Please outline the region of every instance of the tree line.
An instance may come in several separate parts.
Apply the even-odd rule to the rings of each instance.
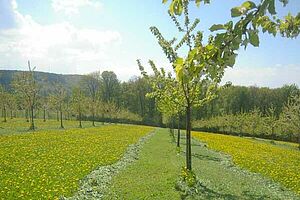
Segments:
[[[205,131],[245,136],[265,138],[275,140],[283,140],[288,141],[295,142],[299,143],[299,150],[300,148],[300,92],[292,94],[288,99],[286,103],[281,106],[274,107],[272,103],[271,106],[263,112],[259,107],[255,107],[255,108],[247,112],[242,111],[232,114],[222,114],[201,120],[197,120],[193,122],[194,129],[198,130]],[[278,112],[279,108],[282,111]]]
[[[153,92],[149,78],[153,81],[155,75],[152,75],[147,78],[143,77],[134,77],[126,82],[121,82],[114,72],[105,71],[101,73],[98,71],[81,77],[79,83],[70,89],[59,80],[49,83],[38,82],[35,71],[31,69],[29,62],[29,71],[14,74],[13,80],[10,85],[4,84],[0,87],[2,115],[4,121],[10,118],[21,117],[25,117],[28,122],[34,121],[34,118],[41,118],[45,121],[50,118],[56,119],[60,122],[59,127],[64,128],[63,120],[76,119],[79,121],[79,127],[82,127],[81,120],[90,120],[93,126],[98,121],[132,123],[159,126],[169,126],[173,131],[176,127],[179,133],[177,143],[179,147],[179,140],[180,130],[187,126],[183,119],[186,117],[182,109],[180,111],[180,104],[169,104],[167,100],[161,101],[154,100],[151,95],[146,94]],[[297,85],[285,85],[279,88],[256,87],[236,86],[230,85],[217,91],[217,96],[212,100],[199,107],[193,107],[191,117],[193,120],[193,129],[207,131],[239,135],[245,135],[291,141],[298,141],[295,128],[289,127],[287,123],[282,123],[284,114],[290,98],[300,93],[300,91]],[[163,77],[156,81],[163,83]],[[160,112],[164,109],[168,110],[168,112]],[[33,129],[34,122],[29,129]],[[173,115],[179,111],[179,115]]]
[[[36,118],[41,118],[45,121],[48,119],[58,119],[60,128],[64,128],[63,120],[77,119],[80,127],[82,127],[81,120],[89,120],[95,127],[95,121],[129,123],[155,125],[162,125],[161,114],[157,111],[154,100],[146,98],[145,94],[151,89],[144,79],[135,76],[126,82],[121,82],[117,77],[115,73],[111,71],[104,71],[101,73],[98,71],[82,76],[78,84],[74,86],[70,89],[64,84],[58,80],[50,83],[46,81],[37,81],[38,78],[35,71],[28,61],[28,71],[19,72],[15,74],[10,84],[4,84],[0,85],[0,105],[2,112],[3,121],[6,122],[9,118],[22,117],[26,118],[26,121],[30,122],[30,131],[36,128],[34,122]]]

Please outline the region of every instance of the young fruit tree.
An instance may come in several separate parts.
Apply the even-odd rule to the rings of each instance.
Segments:
[[[80,87],[77,87],[73,88],[71,100],[71,106],[76,113],[77,114],[77,118],[79,122],[79,128],[82,128],[82,114],[84,110],[85,98],[85,97],[81,88]]]
[[[53,96],[54,102],[59,111],[60,115],[60,128],[64,129],[63,122],[63,117],[64,107],[66,99],[67,96],[66,91],[63,85],[58,83],[57,82],[54,86],[54,94]]]
[[[152,92],[147,94],[146,96],[155,99],[158,110],[171,120],[176,116],[178,117],[177,143],[177,147],[181,146],[180,145],[180,116],[184,111],[185,106],[184,105],[184,96],[178,81],[174,78],[173,78],[171,74],[167,74],[163,68],[158,70],[153,61],[149,61],[149,65],[150,64],[154,73],[154,76],[148,76],[139,60],[138,59],[138,64],[141,71],[144,77],[151,83],[151,87],[154,88]]]
[[[275,137],[275,129],[278,125],[278,120],[276,114],[276,110],[274,106],[272,104],[271,107],[268,108],[267,112],[267,116],[265,120],[266,127],[265,125],[268,135],[270,135],[274,141]]]
[[[15,113],[17,109],[17,102],[16,97],[13,93],[9,93],[7,97],[7,108],[9,109],[10,113],[10,119],[13,119]]]
[[[299,151],[300,149],[300,95],[295,95],[291,97],[288,102],[285,106],[282,113],[281,117],[281,121],[284,123],[285,127],[286,127],[292,131],[297,139],[299,144]]]
[[[89,110],[91,115],[92,115],[92,126],[95,126],[95,118],[97,107],[98,102],[100,94],[101,75],[100,71],[95,71],[97,72],[94,72],[84,76],[83,79],[83,83],[84,85],[89,98],[90,102],[88,105]]]
[[[175,35],[182,35],[181,39],[177,42],[176,38],[168,40],[163,37],[158,28],[154,27],[149,28],[157,39],[160,46],[171,64],[179,86],[180,86],[179,95],[183,95],[186,118],[186,169],[192,170],[191,143],[191,109],[196,106],[200,107],[211,100],[216,96],[216,92],[223,76],[226,68],[234,66],[238,51],[242,47],[246,48],[249,43],[255,47],[259,47],[259,31],[267,32],[275,36],[278,32],[285,37],[293,38],[298,36],[300,29],[300,14],[293,16],[290,14],[283,19],[278,19],[276,15],[275,0],[262,0],[256,3],[248,1],[237,7],[231,9],[231,17],[235,19],[223,24],[213,24],[209,29],[212,33],[206,37],[202,30],[198,29],[199,19],[191,19],[189,12],[189,5],[191,0],[172,0],[169,9],[169,15],[180,33]],[[193,0],[198,7],[202,3],[209,4],[210,0]],[[162,89],[162,95],[166,96],[170,95]],[[287,0],[279,0],[286,6]],[[161,89],[158,87],[153,87],[154,92]],[[163,0],[166,4],[169,0]],[[207,41],[203,40],[208,37]]]
[[[37,83],[35,79],[34,72],[35,68],[31,69],[30,62],[29,60],[28,63],[28,67],[29,71],[18,74],[15,78],[14,83],[13,81],[13,86],[16,92],[22,97],[26,104],[26,107],[29,108],[30,114],[29,113],[30,119],[30,126],[29,130],[35,130],[34,117],[34,110],[36,106],[38,97],[39,88]]]
[[[9,95],[2,86],[1,84],[0,86],[0,106],[2,109],[3,122],[7,122],[7,109],[8,105]]]

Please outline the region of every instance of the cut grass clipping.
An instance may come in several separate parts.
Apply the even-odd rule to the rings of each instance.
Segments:
[[[83,129],[70,129],[63,131],[57,131],[53,130],[13,135],[6,135],[0,136],[0,199],[57,199],[60,195],[68,196],[77,190],[79,185],[79,180],[88,174],[99,165],[107,165],[116,162],[122,155],[128,145],[136,142],[141,137],[153,130],[151,127],[124,125],[113,125],[100,127]]]

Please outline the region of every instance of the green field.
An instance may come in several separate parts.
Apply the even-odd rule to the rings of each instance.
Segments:
[[[275,181],[279,182],[283,185],[300,194],[300,153],[295,143],[281,142],[272,142],[265,140],[258,139],[254,140],[252,139],[233,136],[196,132],[194,132],[194,137],[208,144],[209,148],[229,154],[232,158],[234,163],[243,168],[251,171],[259,173],[271,178]]]
[[[118,125],[109,125],[100,127],[80,129],[71,128],[63,131],[51,130],[44,130],[20,134],[4,135],[0,136],[0,199],[55,199],[62,195],[68,196],[75,192],[78,187],[80,178],[81,179],[98,166],[103,165],[107,165],[116,162],[123,154],[128,145],[134,143],[141,137],[150,132],[154,128],[140,126]],[[15,125],[10,121],[11,125],[7,123],[7,127],[11,128]],[[46,128],[52,127],[52,122],[44,126]],[[69,122],[70,125],[75,122]],[[2,122],[1,126],[5,127]]]
[[[26,127],[28,123],[22,119],[14,119],[5,123],[1,122],[0,149],[0,199],[57,199],[62,196],[72,197],[80,187],[80,181],[98,167],[116,163],[123,155],[129,145],[135,143],[142,137],[153,131],[153,127],[96,123],[96,127],[92,127],[90,122],[84,122],[84,129],[76,128],[78,123],[74,121],[65,121],[65,129],[59,129],[59,122],[52,120],[45,122],[37,120],[37,132],[28,132]],[[193,132],[192,148],[193,164],[193,170],[201,184],[196,187],[197,193],[185,195],[185,199],[299,199],[300,177],[299,178],[300,154],[295,143],[277,142],[253,138],[248,138],[197,132]],[[176,188],[181,172],[181,168],[185,165],[185,138],[183,133],[181,137],[181,146],[179,150],[167,129],[157,129],[155,133],[142,147],[137,160],[118,173],[113,175],[104,199],[181,199],[183,193]]]
[[[29,122],[26,122],[26,120],[21,118],[15,118],[13,119],[9,119],[7,123],[3,123],[1,119],[0,126],[0,135],[6,134],[23,133],[29,132],[28,131],[30,124]],[[63,122],[65,129],[61,129],[60,126],[60,121],[54,120],[48,120],[44,123],[42,119],[35,119],[35,126],[37,130],[37,131],[48,130],[65,130],[71,128],[78,128],[79,124],[79,122],[78,121],[68,120],[64,120]],[[82,121],[82,124],[83,128],[88,128],[92,127],[92,123],[88,121]],[[96,122],[96,126],[101,126],[103,122]]]
[[[181,193],[175,189],[175,185],[181,172],[180,168],[185,165],[185,145],[184,136],[182,138],[181,150],[179,154],[174,145],[175,145],[166,129],[160,129],[154,137],[144,146],[140,160],[130,166],[125,170],[113,178],[113,182],[110,192],[104,199],[181,199]],[[236,200],[243,199],[271,199],[300,199],[295,193],[266,177],[259,174],[254,174],[234,166],[231,160],[226,154],[220,153],[204,146],[202,142],[194,139],[192,142],[193,156],[193,170],[201,182],[202,186],[197,188],[198,192],[195,196],[187,196],[186,199],[232,199]],[[287,173],[285,177],[290,177]]]

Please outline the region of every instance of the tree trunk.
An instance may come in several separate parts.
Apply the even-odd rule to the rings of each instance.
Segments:
[[[13,110],[10,110],[10,118],[13,119]]]
[[[25,114],[26,122],[29,122],[28,113],[28,109],[25,109]]]
[[[43,121],[46,122],[46,108],[44,106],[43,113]]]
[[[177,132],[178,130],[177,135],[177,147],[180,147],[180,115],[178,115],[178,127]]]
[[[189,102],[186,108],[186,167],[188,170],[192,170],[192,166],[191,149],[191,106]]]
[[[57,117],[57,121],[59,121],[59,113],[58,109],[56,113]]]
[[[31,111],[31,123],[30,130],[35,130],[34,121],[34,109],[33,104],[30,109]]]
[[[81,106],[79,104],[79,114],[78,112],[79,116],[78,115],[79,118],[79,128],[82,128],[81,117]]]
[[[63,123],[63,118],[62,107],[60,103],[60,123],[62,130],[64,128]]]
[[[79,128],[82,128],[81,116],[81,112],[79,112]]]
[[[102,112],[102,125],[104,125],[104,114]]]
[[[300,151],[300,133],[298,136],[298,148]]]
[[[171,121],[172,125],[172,132],[174,138],[174,128],[175,130],[174,121],[174,117],[171,117],[172,123]]]
[[[6,115],[6,107],[4,105],[3,110],[3,116],[4,118],[3,122],[7,122]]]
[[[95,114],[93,110],[92,115],[92,126],[95,126]]]

